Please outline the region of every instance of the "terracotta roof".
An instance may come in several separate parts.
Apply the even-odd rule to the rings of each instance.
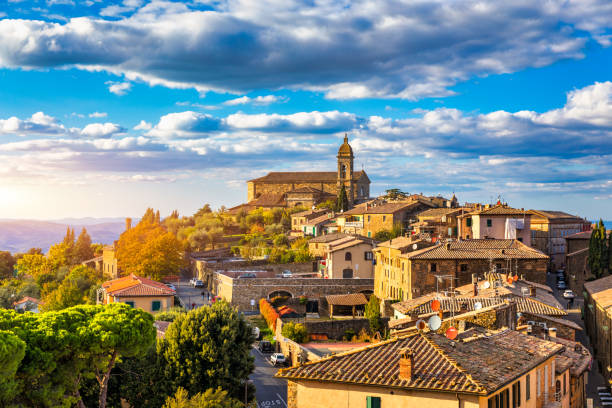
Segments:
[[[164,284],[156,281],[141,277],[136,276],[132,274],[124,277],[104,282],[102,285],[108,295],[121,297],[132,296],[173,296],[176,292]]]
[[[406,237],[402,236],[395,238],[391,239],[390,241],[386,241],[379,244],[378,247],[395,249],[402,250],[408,248],[412,248],[413,245],[419,243],[417,242],[424,241],[419,237],[418,237],[414,236]]]
[[[330,197],[337,197],[333,194],[329,193],[322,190],[311,187],[302,187],[292,190],[289,191],[285,194],[316,194],[321,196]]]
[[[583,286],[593,300],[602,307],[605,308],[612,306],[612,275],[610,275],[593,281],[585,282]]]
[[[351,306],[364,305],[368,303],[366,296],[362,293],[354,293],[356,294],[336,295],[329,295],[325,297],[329,305],[340,306]]]
[[[459,335],[456,341],[451,341],[444,336],[433,333],[416,333],[396,338],[359,349],[335,355],[287,369],[280,369],[276,377],[298,380],[314,380],[326,382],[344,383],[391,387],[403,389],[412,389],[486,395],[490,394],[563,350],[562,345],[522,334],[516,331],[506,330],[496,332],[477,329],[472,329]],[[400,352],[408,348],[414,353],[412,376],[409,380],[399,376],[399,366]]]
[[[410,200],[412,201],[387,203],[379,205],[373,206],[369,206],[367,210],[364,209],[363,214],[393,214],[397,212],[407,210],[418,205],[423,202],[416,200]]]
[[[367,242],[357,239],[356,239],[349,241],[340,243],[336,245],[332,244],[329,249],[330,252],[333,252],[341,250],[359,245],[363,244],[367,244]]]
[[[322,209],[324,208],[320,209],[311,209],[295,213],[291,214],[291,217],[305,217],[314,214],[324,213],[330,210],[326,209]]]
[[[580,375],[589,368],[592,357],[588,349],[578,342],[556,337],[554,338],[550,338],[550,341],[563,345],[565,349],[555,358],[555,370],[557,374],[563,373],[566,369],[570,368],[570,374],[575,377]]]
[[[265,193],[253,200],[247,203],[250,206],[260,207],[275,206],[286,206],[285,195],[282,193]]]
[[[591,236],[593,231],[591,230],[589,231],[585,231],[566,236],[565,239],[583,239],[590,240]]]
[[[28,302],[36,304],[40,304],[44,303],[39,300],[39,299],[27,296],[24,297],[18,301],[14,302],[13,305],[14,306]]]
[[[303,224],[301,225],[316,225],[322,223],[324,223],[328,221],[335,220],[335,218],[331,217],[331,214],[324,214],[322,215],[317,217],[309,220],[307,221]]]
[[[576,222],[580,222],[589,223],[582,218],[578,216],[569,214],[561,211],[541,210],[529,210],[532,214],[532,221],[534,223],[533,216],[540,218],[546,218],[550,220],[561,221],[561,220],[565,221],[570,220]]]
[[[496,205],[489,208],[483,208],[479,210],[474,211],[464,215],[522,215],[531,215],[531,212],[529,210],[525,210],[513,208],[506,205]]]
[[[456,212],[460,212],[464,210],[463,208],[432,208],[427,210],[426,210],[418,214],[418,217],[441,217],[444,215],[448,215]]]
[[[547,255],[516,240],[480,239],[466,240],[449,242],[415,251],[404,254],[401,256],[411,259],[548,259]]]
[[[280,183],[288,183],[313,182],[336,183],[338,178],[338,173],[334,171],[332,172],[271,172],[266,175],[265,176],[249,180],[249,182]],[[357,180],[366,174],[364,170],[353,172],[353,179]]]
[[[371,238],[359,235],[343,233],[332,233],[330,234],[326,234],[318,236],[313,238],[308,241],[310,243],[329,243],[341,239],[349,237],[356,238],[370,242],[377,242]]]

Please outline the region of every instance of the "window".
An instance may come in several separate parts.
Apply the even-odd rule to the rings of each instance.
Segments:
[[[520,407],[521,403],[521,398],[520,381],[519,381],[512,385],[512,408],[515,408]]]
[[[371,217],[372,216],[368,215],[367,220],[369,223],[371,221]]]
[[[567,393],[568,374],[566,371],[564,378],[563,391],[563,395],[566,395]]]
[[[371,231],[368,231],[368,232],[367,236],[370,237],[371,237]]]
[[[343,164],[341,166],[341,179],[345,179],[346,177],[346,166],[347,165]]]
[[[509,391],[510,390],[506,389],[488,399],[488,408],[509,408]]]
[[[352,261],[352,256],[351,252],[346,252],[345,255],[345,261]]]
[[[529,373],[526,377],[526,400],[527,402],[530,398],[530,377]]]
[[[353,270],[351,269],[344,269],[342,273],[343,273],[343,279],[349,279],[353,278]]]
[[[460,264],[460,271],[463,272],[467,272],[468,269],[468,265],[466,264]]]
[[[492,219],[487,219],[487,227],[492,227]]]
[[[522,237],[518,237],[517,239],[519,242],[523,242],[523,238]]]
[[[368,396],[366,398],[367,405],[366,408],[381,408],[381,401],[380,397],[376,397]]]
[[[161,309],[161,301],[152,301],[152,306],[151,308],[153,312],[158,311]]]
[[[384,214],[383,216],[383,222],[387,221],[386,220],[386,216]]]
[[[125,303],[131,307],[133,308],[135,305],[133,301],[126,301]]]
[[[366,251],[364,254],[364,260],[372,260],[373,258],[373,253],[370,251]]]
[[[430,272],[435,272],[437,271],[437,267],[436,263],[431,263],[430,266]]]
[[[541,396],[541,385],[540,383],[541,379],[540,370],[537,370],[536,373],[536,381],[537,385],[536,390],[536,394],[538,397]]]
[[[470,217],[466,218],[466,225],[467,227],[471,227],[472,225],[472,219],[473,218]]]

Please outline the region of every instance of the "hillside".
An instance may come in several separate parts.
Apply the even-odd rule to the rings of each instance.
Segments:
[[[119,237],[120,233],[124,231],[125,227],[125,221],[108,221],[101,219],[95,224],[90,218],[79,224],[31,220],[0,220],[0,250],[10,251],[11,253],[27,251],[29,248],[36,247],[42,248],[46,253],[50,246],[62,240],[66,232],[68,225],[75,230],[77,237],[84,225],[94,243],[110,244]]]

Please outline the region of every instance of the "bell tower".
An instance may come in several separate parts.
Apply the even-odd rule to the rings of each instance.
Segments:
[[[348,137],[345,133],[344,142],[340,147],[337,156],[338,168],[337,191],[340,192],[342,184],[345,186],[348,201],[351,206],[354,201],[353,165],[354,157],[352,149],[348,142]]]

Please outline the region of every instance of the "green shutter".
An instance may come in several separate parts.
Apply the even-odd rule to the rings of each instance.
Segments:
[[[367,404],[367,408],[381,408],[381,401],[380,397],[376,397],[368,396],[366,398]]]
[[[126,301],[125,303],[131,307],[133,308],[135,305],[133,301]]]
[[[152,311],[159,311],[161,308],[161,301],[152,301]]]

